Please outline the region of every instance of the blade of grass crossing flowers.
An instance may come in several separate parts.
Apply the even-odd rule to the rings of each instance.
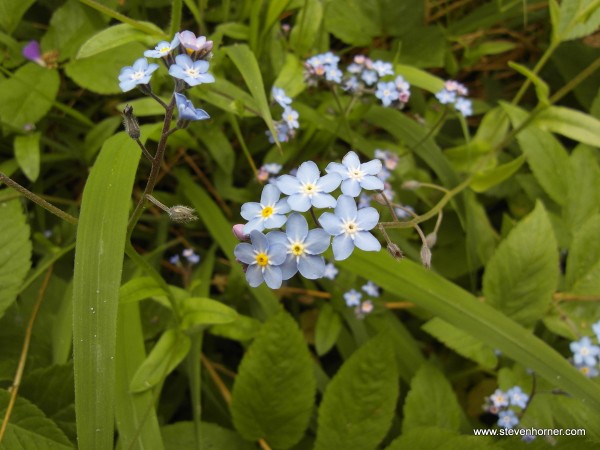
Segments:
[[[134,141],[124,133],[120,133],[106,141],[92,170],[84,189],[78,228],[76,246],[73,291],[73,326],[75,389],[75,405],[79,448],[93,450],[112,449],[114,436],[115,357],[118,299],[122,268],[129,206],[134,179],[141,151]]]

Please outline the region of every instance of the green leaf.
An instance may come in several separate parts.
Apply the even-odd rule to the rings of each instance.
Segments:
[[[298,15],[290,34],[290,45],[295,51],[297,55],[304,55],[314,48],[320,33],[323,17],[323,3],[319,0],[306,0]]]
[[[595,152],[591,148],[584,146],[578,146],[572,153],[570,157],[570,181],[568,185],[567,196],[567,201],[563,209],[563,217],[572,232],[576,232],[588,219],[599,211],[600,205],[600,170],[597,158]]]
[[[478,173],[473,176],[470,186],[474,191],[480,193],[488,190],[506,180],[519,170],[525,161],[525,156],[522,155],[509,162],[493,168]]]
[[[0,450],[25,450],[38,449],[71,450],[74,448],[68,439],[52,420],[49,419],[33,404],[21,397],[17,397],[4,437],[0,445]],[[10,395],[7,391],[2,389],[0,392],[0,416],[4,418],[8,407]]]
[[[84,189],[77,233],[73,288],[73,342],[77,423],[77,435],[80,448],[109,448],[113,445],[115,368],[114,363],[117,315],[127,222],[133,184],[141,152],[136,143],[126,133],[119,133],[105,143],[91,171]]]
[[[498,360],[494,350],[469,334],[438,318],[434,318],[424,324],[421,328],[431,335],[459,354],[476,362],[483,367],[491,370],[497,366]]]
[[[317,320],[315,331],[315,342],[317,354],[321,356],[328,352],[336,343],[342,327],[342,321],[340,316],[333,308],[330,303],[324,303],[320,310]]]
[[[548,105],[550,104],[549,97],[549,88],[546,82],[545,82],[536,74],[525,66],[509,61],[508,64],[511,68],[522,74],[534,84],[539,104]]]
[[[557,29],[554,30],[554,34],[559,41],[563,41],[577,39],[593,33],[597,30],[600,25],[600,5],[597,0],[563,0],[560,5],[560,8],[558,12]]]
[[[234,340],[243,341],[248,341],[254,339],[261,327],[261,322],[251,317],[242,315],[238,315],[234,321],[229,323],[211,326],[208,331],[212,334]]]
[[[385,450],[410,450],[414,449],[425,450],[437,450],[440,448],[452,438],[458,436],[457,432],[444,428],[424,426],[414,428],[405,432],[391,443]]]
[[[139,22],[156,30],[155,34],[151,35],[128,24],[119,24],[105,29],[96,34],[86,41],[79,49],[76,59],[81,59],[90,57],[103,52],[111,50],[131,42],[140,42],[147,46],[155,44],[157,40],[164,37],[164,32],[157,26],[149,22]]]
[[[402,427],[403,433],[424,426],[433,426],[458,431],[464,418],[463,413],[451,385],[441,372],[429,362],[422,365],[411,382],[410,390],[406,398],[403,411],[404,419]]]
[[[181,329],[186,330],[205,325],[221,324],[230,323],[236,320],[238,316],[237,312],[233,309],[218,301],[207,298],[190,297],[182,301],[182,318]]]
[[[324,22],[326,31],[327,31],[346,43],[356,46],[368,46],[373,38],[381,33],[381,30],[378,23],[379,19],[379,5],[375,2],[363,2],[356,0],[349,0],[343,1],[329,0],[325,3]]]
[[[36,181],[39,175],[40,169],[40,141],[41,133],[37,132],[29,135],[15,137],[14,147],[15,157],[22,171],[30,181]]]
[[[10,35],[17,27],[26,11],[35,3],[35,0],[3,0],[0,4],[0,29]]]
[[[292,54],[287,54],[285,62],[277,78],[272,85],[283,89],[289,97],[294,97],[301,93],[305,89],[304,74],[304,68],[302,62],[297,57]]]
[[[516,225],[505,240],[501,242],[486,268],[483,279],[483,290],[487,303],[497,308],[515,320],[527,326],[533,325],[543,314],[549,306],[558,283],[559,270],[557,245],[551,224],[541,202],[538,202],[533,212]]]
[[[271,133],[275,136],[277,136],[270,110],[266,94],[263,80],[259,66],[255,56],[251,49],[245,44],[237,44],[233,46],[222,48],[231,59],[241,74],[252,96],[256,102],[257,108]]]
[[[582,112],[565,107],[551,106],[537,115],[534,120],[534,124],[546,131],[560,134],[576,141],[596,147],[600,147],[600,135],[597,130],[600,130],[600,120]]]
[[[422,68],[429,67],[438,67],[443,65],[446,48],[446,39],[440,27],[436,26],[422,26],[418,25],[411,28],[410,32],[405,33],[402,37],[401,42],[402,47],[399,58],[400,62],[406,65]],[[397,4],[389,7],[394,10],[397,9]]]
[[[167,294],[159,284],[151,277],[137,277],[132,279],[120,287],[119,292],[119,299],[120,303],[128,303],[137,302],[149,298],[157,296],[166,296]]]
[[[578,294],[597,294],[600,290],[600,238],[600,215],[596,214],[583,224],[579,224],[579,228],[576,230],[567,259],[566,282],[569,291]]]
[[[21,285],[31,266],[32,245],[29,239],[30,230],[28,225],[19,199],[0,203],[0,318],[4,315],[5,311],[15,300],[20,289]]]
[[[155,386],[167,377],[185,357],[190,349],[191,343],[189,336],[181,331],[173,329],[170,329],[164,332],[150,353],[137,370],[131,381],[130,388],[131,392],[136,393],[143,392]]]
[[[398,370],[394,362],[393,348],[387,333],[383,333],[371,339],[354,353],[342,366],[338,372],[327,386],[319,411],[315,450],[373,450],[381,443],[391,425],[399,392],[398,383]]]
[[[232,392],[231,414],[235,427],[245,439],[252,440],[265,439],[270,446],[286,450],[296,444],[303,436],[312,412],[316,387],[311,358],[302,334],[294,320],[285,312],[281,311],[265,322],[256,338],[242,359]]]
[[[407,65],[398,64],[394,66],[396,73],[403,76],[410,84],[428,91],[432,93],[436,93],[444,88],[444,81],[440,78],[433,75],[423,70]]]
[[[41,67],[34,63],[28,63],[16,71],[11,78],[0,80],[0,120],[13,129],[21,131],[27,125],[34,124],[46,115],[51,108],[57,95],[60,82],[58,72]]]
[[[251,450],[255,449],[255,445],[244,440],[235,432],[212,423],[204,422],[200,423],[201,444],[201,448],[208,450]],[[177,422],[172,424],[162,427],[161,431],[163,435],[166,450],[197,450],[198,448],[195,438],[194,422]]]

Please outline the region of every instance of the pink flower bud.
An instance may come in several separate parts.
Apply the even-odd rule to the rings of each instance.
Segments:
[[[249,235],[245,234],[243,231],[244,225],[242,224],[237,224],[232,227],[232,231],[234,235],[240,242],[244,242],[249,240]]]

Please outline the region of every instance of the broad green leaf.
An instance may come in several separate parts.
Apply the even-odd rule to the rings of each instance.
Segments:
[[[467,249],[471,254],[475,258],[483,265],[487,264],[495,249],[498,238],[497,233],[492,226],[485,209],[478,201],[474,193],[465,192],[464,196],[465,200],[466,214],[466,235]]]
[[[379,6],[377,2],[364,2],[357,0],[349,0],[343,1],[329,0],[325,2],[324,21],[325,29],[332,34],[344,42],[356,46],[368,46],[373,38],[381,33],[381,29],[379,25]]]
[[[15,158],[23,172],[30,181],[36,181],[39,175],[40,169],[40,143],[41,133],[37,132],[32,134],[15,137],[14,148],[15,154]]]
[[[304,76],[304,68],[302,62],[295,56],[287,53],[285,62],[277,78],[273,84],[273,86],[281,88],[285,91],[288,96],[294,97],[301,93],[305,89]]]
[[[551,106],[538,114],[534,120],[535,125],[544,130],[563,135],[576,141],[596,147],[600,147],[600,121],[588,114],[570,108],[555,106]]]
[[[261,322],[251,317],[242,315],[238,315],[236,319],[232,322],[223,324],[215,325],[209,328],[209,333],[219,336],[234,340],[243,341],[248,341],[254,339],[261,327]]]
[[[157,101],[152,98],[148,97],[143,97],[118,104],[116,108],[119,111],[123,111],[127,105],[131,106],[133,108],[134,114],[138,117],[155,116],[164,115],[165,110],[163,106],[158,103]],[[170,100],[169,98],[164,98],[163,96],[162,100],[168,104]]]
[[[516,321],[527,326],[533,325],[543,314],[549,306],[558,283],[558,250],[552,227],[542,203],[538,202],[532,213],[518,223],[505,240],[501,242],[486,268],[483,279],[483,290],[487,303],[497,308]]]
[[[520,169],[525,161],[525,156],[522,155],[509,162],[496,167],[479,172],[473,176],[470,186],[474,191],[479,193],[484,192],[499,184],[509,178]]]
[[[4,437],[0,445],[0,450],[25,450],[38,449],[71,450],[74,448],[72,444],[54,422],[46,417],[41,410],[33,404],[21,397],[17,397]],[[4,418],[8,406],[10,395],[7,391],[2,389],[0,392],[0,416]]]
[[[303,436],[312,412],[316,387],[311,358],[302,334],[294,320],[285,312],[281,311],[265,322],[255,340],[248,349],[241,362],[232,392],[231,414],[235,427],[245,439],[252,440],[264,439],[270,446],[280,449],[287,449],[296,444]]]
[[[105,143],[91,171],[84,189],[77,233],[73,289],[73,342],[77,423],[77,434],[80,448],[110,448],[113,442],[115,370],[114,363],[117,316],[126,231],[132,189],[141,151],[135,142],[126,133],[119,133]]]
[[[550,134],[530,124],[517,135],[517,140],[523,153],[527,157],[528,164],[538,182],[551,198],[559,204],[564,206],[569,182],[568,171],[564,169],[569,166],[569,160],[567,152],[556,138]],[[507,113],[514,128],[518,127],[527,117],[525,111],[507,103],[501,102],[501,106]]]
[[[30,230],[19,199],[0,203],[0,318],[4,315],[7,308],[15,301],[21,285],[31,266],[32,245],[29,238]]]
[[[444,446],[459,436],[458,432],[444,428],[429,426],[422,427],[416,427],[404,433],[391,443],[385,450],[411,450],[415,449],[424,450],[438,450],[442,448],[446,448],[453,450],[463,448],[471,448],[471,446],[466,446],[446,447]],[[475,439],[481,440],[481,437],[476,437]],[[474,447],[476,450],[480,447]]]
[[[399,62],[405,65],[419,68],[432,67],[438,67],[443,65],[447,45],[445,37],[439,26],[423,26],[419,25],[411,28],[410,32],[406,32],[401,38],[401,50],[399,54]],[[390,6],[391,11],[397,9],[397,2]]]
[[[33,125],[46,115],[51,108],[57,95],[60,82],[58,72],[41,67],[34,63],[28,63],[16,71],[11,78],[0,81],[0,120],[9,127],[9,131],[22,130],[27,125]]]
[[[491,370],[495,368],[498,362],[498,359],[493,349],[487,346],[469,334],[439,318],[433,318],[422,326],[423,330],[432,335],[451,349],[455,351],[459,354],[476,362],[483,367]]]
[[[569,292],[580,294],[597,294],[600,290],[600,238],[600,215],[596,214],[584,223],[579,225],[575,232],[568,256],[566,272],[566,282]]]
[[[35,0],[3,0],[0,4],[0,29],[10,35],[17,27],[26,11],[35,3]]]
[[[163,296],[167,295],[161,286],[151,277],[137,277],[130,280],[119,288],[119,299],[120,303],[128,303],[137,302],[149,298],[157,296]]]
[[[236,320],[238,316],[237,312],[233,309],[218,301],[207,298],[190,297],[181,301],[182,309],[182,319],[181,328],[185,331],[199,326],[230,323]]]
[[[111,50],[131,42],[140,42],[147,46],[149,46],[161,39],[165,38],[164,32],[157,26],[149,22],[140,22],[157,31],[154,35],[150,35],[146,32],[127,24],[119,24],[105,29],[96,34],[86,41],[79,49],[76,59],[81,59],[90,57],[103,52]]]
[[[597,30],[600,25],[600,5],[597,0],[562,0],[558,14],[557,27],[554,31],[554,37],[559,41],[563,41],[577,39],[593,33]]]
[[[204,422],[200,423],[201,437],[201,448],[208,450],[252,450],[256,448],[254,444],[244,440],[234,431],[212,423]],[[166,450],[198,450],[195,438],[194,422],[177,422],[165,426],[161,428]]]
[[[335,344],[339,336],[342,326],[342,321],[340,316],[333,308],[330,303],[324,303],[320,310],[319,315],[317,319],[315,331],[315,344],[318,355],[323,355],[329,351]]]
[[[297,55],[303,56],[316,46],[318,36],[321,31],[321,26],[323,18],[323,3],[319,0],[305,0],[296,20],[290,34],[290,45],[295,51]]]
[[[402,428],[404,433],[419,427],[430,426],[435,426],[458,432],[461,424],[465,419],[461,408],[451,385],[441,372],[429,362],[422,365],[411,382],[410,389],[406,398],[403,411],[404,417]]]
[[[270,110],[259,65],[253,52],[246,44],[237,44],[233,46],[222,48],[231,59],[241,74],[252,96],[256,102],[258,111],[265,122],[268,128],[274,136],[277,136]]]
[[[235,22],[231,22],[229,23],[223,23],[218,25],[215,30],[212,36],[213,41],[218,40],[224,35],[232,38],[238,40],[249,40],[249,27],[243,24]]]
[[[155,386],[167,377],[185,357],[189,351],[191,342],[189,337],[180,330],[170,329],[164,332],[149,354],[143,362],[138,368],[131,380],[130,387],[131,392],[136,393],[143,392]]]
[[[199,125],[197,136],[207,149],[214,160],[221,169],[227,173],[232,173],[235,161],[235,152],[227,136],[220,127],[216,127],[209,123],[208,126],[203,127]]]
[[[211,83],[201,90],[192,91],[192,97],[197,97],[228,112],[230,112],[242,117],[251,117],[260,116],[260,112],[257,103],[253,97],[235,84],[228,81],[217,76],[215,83]]]
[[[484,115],[473,139],[473,141],[486,143],[490,150],[499,146],[505,138],[509,128],[509,121],[507,115],[502,108],[498,106],[490,110]]]
[[[112,116],[98,123],[86,134],[83,146],[84,146],[83,157],[88,164],[91,164],[91,162],[106,140],[115,134],[117,130],[122,124],[122,118],[117,116]]]
[[[398,370],[394,363],[393,348],[387,333],[383,333],[371,339],[361,347],[345,362],[326,388],[319,410],[315,450],[374,450],[384,438],[391,425],[399,392]]]
[[[336,263],[341,267],[375,283],[385,290],[414,303],[440,318],[472,335],[486,344],[534,371],[541,377],[576,397],[582,399],[596,411],[600,412],[600,391],[595,383],[581,375],[563,356],[523,327],[489,305],[478,300],[472,295],[451,282],[411,261],[394,262],[386,252],[355,252],[352,257]]]
[[[595,153],[591,148],[584,146],[578,146],[572,153],[570,157],[570,181],[568,185],[567,197],[567,201],[563,209],[563,217],[572,232],[576,232],[590,217],[597,213],[600,207],[600,170],[598,160]]]
[[[444,81],[440,78],[433,75],[423,70],[407,65],[398,64],[394,66],[396,73],[403,76],[411,85],[424,89],[432,93],[436,93],[440,91],[444,88]]]
[[[549,88],[546,82],[545,82],[536,74],[526,67],[522,65],[509,61],[508,64],[511,68],[522,74],[534,84],[539,104],[548,105],[550,104],[549,97]]]

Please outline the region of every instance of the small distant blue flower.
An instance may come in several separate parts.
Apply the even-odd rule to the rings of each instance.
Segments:
[[[352,197],[345,195],[341,195],[338,199],[334,214],[326,212],[321,215],[319,222],[325,231],[334,236],[332,246],[335,260],[343,260],[349,257],[353,251],[355,246],[364,251],[379,251],[381,248],[381,243],[368,231],[375,227],[379,220],[379,214],[375,208],[369,207],[358,210],[355,201]]]
[[[363,69],[363,66],[359,64],[355,63],[351,63],[346,69],[349,73],[356,74],[360,73]]]
[[[596,337],[600,342],[600,320],[592,325],[592,329],[596,335]]]
[[[493,406],[497,408],[505,407],[509,405],[509,398],[507,394],[498,388],[489,398],[492,403]]]
[[[536,439],[536,436],[531,434],[524,434],[521,439],[522,441],[527,443],[531,442]]]
[[[443,89],[435,94],[435,96],[441,104],[450,104],[455,102],[456,100],[456,93],[452,91],[449,91],[445,89]]]
[[[144,52],[144,56],[152,58],[161,58],[166,56],[170,54],[179,44],[179,39],[176,34],[174,38],[170,43],[167,41],[162,41],[158,43],[154,50],[147,50]]]
[[[286,95],[285,91],[282,88],[274,87],[273,86],[272,91],[273,98],[281,107],[285,108],[292,103],[292,99]]]
[[[184,256],[190,264],[196,264],[200,262],[200,256],[194,252],[194,250],[190,248],[187,248],[182,251],[183,258]]]
[[[414,213],[414,209],[412,206],[408,205],[402,205],[404,209],[396,207],[394,210],[396,214],[399,219],[406,219],[411,217],[411,214],[405,210],[408,210]]]
[[[341,83],[343,74],[341,70],[334,66],[328,66],[326,69],[325,73],[325,77],[327,81],[330,81],[336,83]]]
[[[327,52],[323,54],[322,53],[321,58],[323,64],[332,65],[337,65],[340,59],[338,56],[331,52]]]
[[[181,120],[190,121],[205,120],[210,118],[209,114],[203,110],[199,108],[195,108],[192,102],[188,99],[182,94],[177,93],[175,94],[176,104],[179,112],[179,116]]]
[[[585,336],[578,341],[572,342],[570,344],[570,348],[573,353],[573,360],[576,366],[577,365],[595,366],[597,362],[597,358],[600,354],[600,347],[592,344],[590,338]]]
[[[468,89],[462,84],[454,80],[447,80],[444,85],[445,89],[451,92],[455,92],[459,95],[464,96],[468,95]]]
[[[520,422],[516,416],[515,412],[511,410],[505,410],[498,413],[499,418],[497,424],[501,427],[510,429],[516,426]]]
[[[354,289],[352,289],[343,294],[344,299],[348,307],[355,307],[360,305],[360,301],[362,297],[362,294]]]
[[[139,58],[134,62],[133,66],[127,66],[122,68],[118,77],[120,82],[119,85],[122,91],[126,92],[132,89],[137,85],[144,85],[149,83],[153,72],[159,68],[158,64],[153,63],[149,65],[146,58]]]
[[[378,78],[376,72],[372,70],[365,70],[361,75],[362,80],[368,85],[370,86],[376,83]]]
[[[388,106],[394,101],[398,99],[398,92],[396,86],[394,82],[379,82],[377,85],[377,89],[374,95],[381,100],[384,106]]]
[[[264,169],[270,174],[274,175],[278,174],[281,170],[282,169],[282,165],[281,164],[273,163],[268,163],[263,165]]]
[[[234,248],[234,253],[238,261],[248,265],[246,271],[246,278],[251,287],[258,287],[264,281],[271,289],[277,289],[281,287],[282,281],[282,275],[281,266],[286,258],[286,249],[283,245],[271,243],[264,234],[254,229],[250,234],[251,243],[240,243]]]
[[[180,261],[180,257],[177,253],[169,258],[169,262],[174,265],[177,265]]]
[[[394,170],[396,168],[399,161],[399,156],[396,154],[388,150],[382,150],[378,149],[374,151],[374,156],[382,161],[385,167],[390,170]]]
[[[306,60],[306,64],[307,64],[313,68],[322,67],[324,63],[322,56],[323,55],[316,55]]]
[[[507,391],[506,394],[509,398],[510,405],[516,406],[522,408],[526,408],[529,397],[527,394],[525,394],[519,386],[515,386]]]
[[[385,182],[387,180],[392,176],[391,172],[386,168],[384,166],[382,169],[377,175],[378,178]]]
[[[457,98],[455,103],[453,107],[465,117],[471,116],[473,113],[471,100],[466,99],[461,97],[460,97],[458,98]]]
[[[360,83],[357,78],[356,76],[352,76],[346,80],[343,86],[343,89],[347,91],[353,92],[357,91],[360,87]]]
[[[176,56],[175,60],[175,64],[171,65],[169,69],[169,74],[176,78],[184,80],[189,86],[195,86],[204,83],[213,83],[215,80],[213,75],[206,73],[209,68],[209,62],[202,60],[194,61],[187,55],[181,54]]]
[[[203,50],[207,52],[211,51],[213,46],[213,41],[207,40],[205,36],[196,37],[194,33],[186,30],[179,33],[176,36],[179,40],[181,44],[186,50],[189,55],[195,52],[199,52]]]
[[[298,112],[289,107],[286,107],[283,112],[282,115],[283,120],[285,121],[287,125],[290,129],[294,129],[299,128],[299,124],[298,120],[299,116]]]
[[[351,150],[344,157],[341,164],[332,162],[325,169],[327,173],[336,173],[340,175],[342,180],[341,189],[344,194],[356,197],[361,193],[361,188],[368,190],[384,190],[384,182],[375,176],[382,170],[382,164],[380,160],[376,159],[361,164],[357,154]]]
[[[381,60],[377,60],[372,63],[372,67],[377,73],[379,77],[383,77],[387,75],[393,75],[394,73],[393,68],[391,63],[382,61]]]
[[[597,377],[599,374],[598,368],[591,366],[583,365],[579,365],[575,367],[585,376],[589,378]]]
[[[338,273],[339,272],[337,268],[335,267],[333,263],[330,263],[326,264],[325,269],[323,276],[325,278],[327,278],[331,280],[334,280]]]
[[[329,247],[330,237],[323,229],[314,229],[309,231],[306,219],[300,213],[292,213],[287,220],[285,233],[280,231],[272,231],[267,234],[269,242],[282,245],[286,248],[287,254],[285,261],[281,266],[283,280],[289,279],[299,271],[301,275],[308,279],[314,279],[321,278],[325,271],[325,262],[321,254]]]
[[[379,297],[380,294],[379,290],[379,286],[378,286],[374,283],[372,281],[368,281],[365,285],[363,285],[361,289],[369,295],[373,297]]]
[[[401,75],[397,76],[394,82],[396,86],[396,88],[400,91],[409,91],[410,89],[410,85]]]
[[[277,179],[277,186],[284,194],[289,195],[287,201],[292,210],[301,212],[305,212],[312,206],[319,208],[333,208],[336,204],[335,198],[329,194],[339,186],[342,178],[337,174],[328,174],[321,177],[320,172],[316,164],[311,161],[307,161],[300,166],[295,177],[290,175],[283,175]]]
[[[284,215],[289,212],[290,208],[286,199],[280,199],[280,190],[272,184],[268,184],[263,189],[260,203],[254,202],[249,202],[242,205],[241,212],[241,216],[249,222],[245,225],[243,230],[244,234],[249,234],[253,230],[261,231],[265,229],[278,228],[282,226],[288,218]]]
[[[275,128],[277,132],[277,137],[279,142],[286,142],[289,140],[290,132],[291,131],[287,125],[287,124],[281,122],[279,123],[275,123]],[[264,131],[267,136],[270,143],[274,144],[275,142],[272,134],[270,130]]]

